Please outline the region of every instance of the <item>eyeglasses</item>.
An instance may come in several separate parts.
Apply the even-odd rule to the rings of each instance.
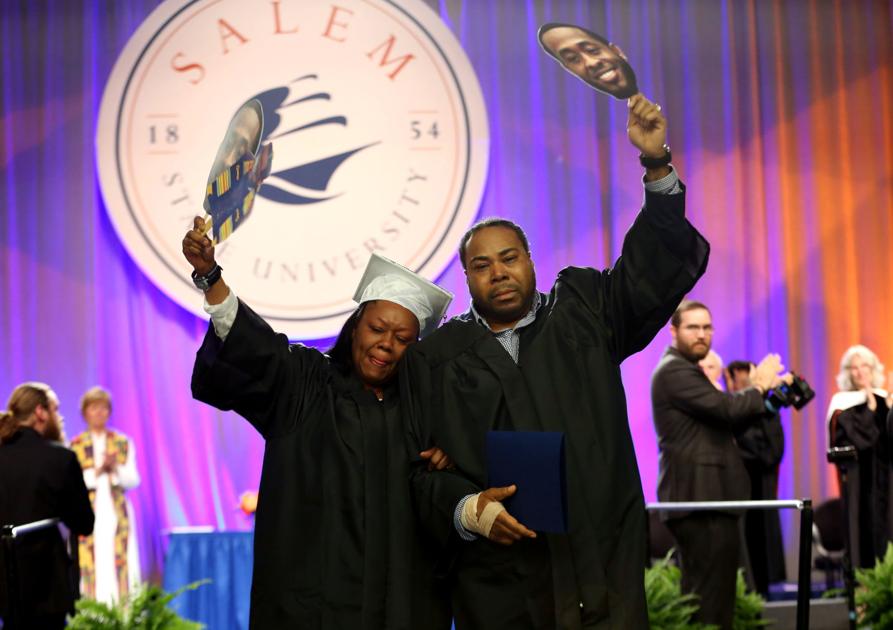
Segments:
[[[698,332],[702,331],[706,333],[709,333],[714,331],[712,324],[702,325],[690,324],[682,327],[684,330],[692,332]]]

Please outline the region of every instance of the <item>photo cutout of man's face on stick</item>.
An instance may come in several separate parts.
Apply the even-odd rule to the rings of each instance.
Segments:
[[[602,36],[576,25],[560,23],[547,23],[539,28],[538,37],[540,44],[544,50],[554,58],[569,72],[575,75],[591,87],[620,100],[626,99],[639,92],[634,71],[622,50]]]
[[[262,105],[257,99],[251,99],[240,107],[229,123],[226,134],[219,147],[206,184],[204,206],[207,213],[204,230],[215,245],[222,242],[241,226],[251,213],[257,192],[262,182],[270,173],[272,165],[272,143],[261,144],[264,125],[264,114]]]

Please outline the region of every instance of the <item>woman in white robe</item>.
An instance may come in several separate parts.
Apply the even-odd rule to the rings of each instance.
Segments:
[[[137,587],[141,580],[135,521],[131,504],[124,493],[138,486],[140,482],[134,446],[129,437],[106,426],[111,412],[111,396],[98,386],[87,391],[81,400],[81,412],[88,425],[88,429],[73,439],[71,445],[82,466],[85,483],[89,491],[96,518],[93,536],[80,538],[79,555],[81,571],[81,592],[83,596],[110,603],[124,598]]]

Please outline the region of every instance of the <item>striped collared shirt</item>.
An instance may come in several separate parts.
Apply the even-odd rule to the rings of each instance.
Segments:
[[[529,325],[535,321],[537,311],[541,304],[541,296],[539,292],[534,289],[534,298],[530,309],[526,315],[511,328],[495,333],[485,319],[477,312],[472,301],[470,310],[475,320],[480,324],[484,326],[491,331],[496,339],[508,353],[516,364],[518,363],[520,347],[520,329]]]

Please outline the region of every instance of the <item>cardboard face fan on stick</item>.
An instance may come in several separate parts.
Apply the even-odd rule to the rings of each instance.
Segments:
[[[635,73],[626,56],[619,46],[594,31],[572,24],[548,23],[541,26],[538,32],[538,39],[542,49],[559,62],[566,71],[576,76],[593,89],[621,100],[627,99],[639,92]]]
[[[205,232],[215,245],[221,243],[243,224],[250,215],[257,192],[263,180],[269,175],[272,164],[272,143],[260,145],[263,134],[264,118],[262,106],[258,100],[252,99],[241,106],[231,120],[224,138],[218,150],[208,178],[204,198],[204,208],[207,213],[205,220]]]

